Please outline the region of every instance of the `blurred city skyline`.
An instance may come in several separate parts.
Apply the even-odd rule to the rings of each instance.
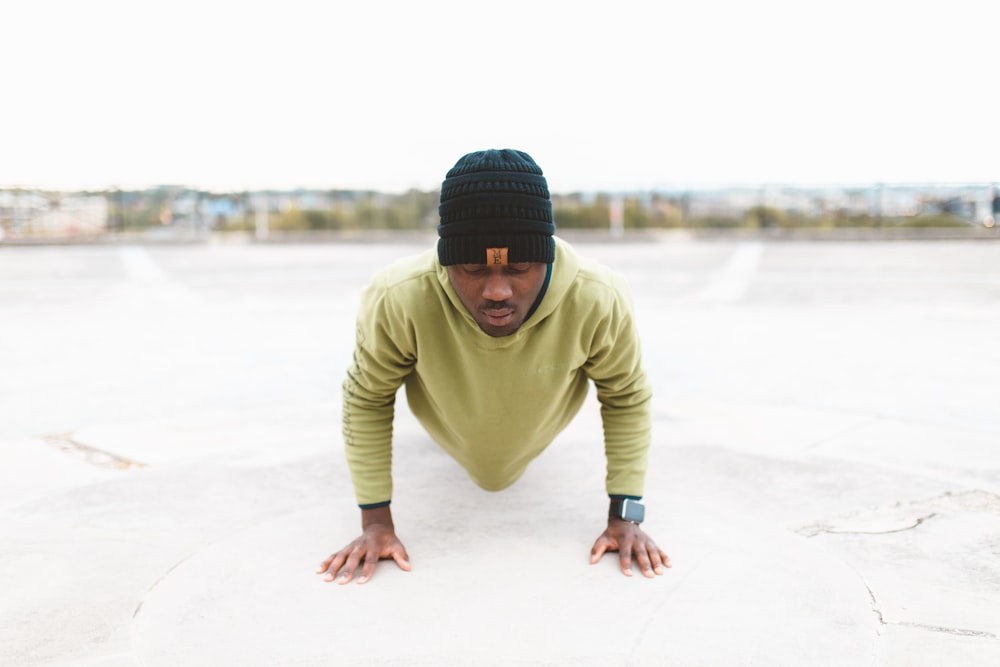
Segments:
[[[433,231],[438,223],[438,192],[413,190],[395,195],[370,191],[300,190],[218,193],[167,186],[145,190],[63,193],[0,188],[0,243],[45,240],[80,240],[113,237],[122,233],[154,235],[159,238],[205,238],[216,232],[253,233],[258,240],[265,240],[271,231],[281,234],[307,232]],[[1000,189],[994,185],[938,186],[882,186],[859,188],[794,188],[772,187],[625,193],[553,193],[553,211],[558,229],[606,230],[619,237],[627,230],[674,229],[705,230],[813,230],[828,235],[835,230],[884,230],[941,229],[993,230],[1000,215]]]
[[[610,8],[597,2],[511,2],[489,10],[468,2],[321,3],[302,0],[252,7],[217,0],[133,3],[104,0],[84,4],[45,0],[5,8],[0,60],[6,63],[0,109],[0,186],[64,190],[150,187],[166,183],[215,191],[310,188],[383,191],[434,190],[457,157],[474,149],[511,147],[527,151],[543,166],[553,192],[662,190],[772,184],[984,183],[1000,182],[1000,144],[997,140],[999,7],[979,1],[955,0],[944,10],[893,0],[812,4],[767,0],[749,5],[729,0],[679,4],[641,0]]]

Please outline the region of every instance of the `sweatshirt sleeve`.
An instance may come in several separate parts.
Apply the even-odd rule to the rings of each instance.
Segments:
[[[601,408],[607,463],[606,487],[609,494],[642,497],[651,437],[651,405],[652,392],[642,364],[639,336],[635,324],[630,295],[622,279],[617,279],[614,292],[615,297],[597,327],[592,344],[590,356],[583,368],[595,385]]]
[[[358,505],[380,504],[392,499],[392,441],[395,395],[414,365],[415,358],[405,322],[400,311],[393,307],[385,283],[376,281],[363,293],[357,321],[355,352],[343,385],[342,429],[346,456]]]

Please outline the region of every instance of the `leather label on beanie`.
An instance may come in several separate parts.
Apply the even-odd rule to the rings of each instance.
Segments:
[[[508,265],[508,247],[503,247],[501,248],[486,248],[486,263],[489,265]]]

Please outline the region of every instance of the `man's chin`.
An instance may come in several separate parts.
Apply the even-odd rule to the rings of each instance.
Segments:
[[[476,321],[482,331],[492,337],[504,337],[512,334],[520,327],[521,323],[520,321],[511,323],[501,326],[496,326],[486,322]]]

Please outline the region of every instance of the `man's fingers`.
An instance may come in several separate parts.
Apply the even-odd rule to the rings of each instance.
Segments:
[[[653,568],[657,574],[663,574],[665,568],[670,567],[670,558],[663,549],[658,547],[650,552],[653,557]]]
[[[366,551],[361,546],[356,546],[351,552],[346,561],[339,575],[336,580],[338,584],[346,584],[352,579]]]
[[[653,566],[653,572],[659,574],[663,574],[663,567],[670,567],[670,561],[665,557],[668,556],[657,548],[649,549],[649,559]]]
[[[376,555],[377,551],[370,549],[366,554],[362,571],[361,576],[358,581],[359,584],[366,583],[371,577],[380,559],[391,557],[402,570],[410,572],[411,568],[405,549],[399,544],[386,553],[385,552],[380,556]]]
[[[347,584],[352,580],[353,576],[353,570],[347,569],[349,568],[344,568],[340,574],[336,579],[336,583],[340,585]]]
[[[319,573],[328,572],[325,581],[333,581],[340,569],[342,568],[347,557],[344,551],[341,551],[334,554],[324,562],[325,568]]]
[[[611,547],[611,543],[606,536],[603,535],[598,538],[591,550],[591,564],[597,563],[601,558]]]
[[[672,567],[668,557],[655,543],[636,526],[627,524],[609,522],[609,527],[596,541],[591,551],[591,564],[597,563],[607,551],[618,551],[620,567],[624,575],[633,576],[633,559],[645,577],[652,578],[665,572],[665,568]]]
[[[626,544],[620,548],[619,555],[622,572],[627,576],[632,576],[632,552],[631,545]]]
[[[360,578],[358,580],[357,584],[364,584],[369,580],[373,573],[379,559],[377,555],[373,550],[369,550],[365,556]]]
[[[644,545],[638,548],[635,553],[635,559],[644,576],[648,578],[652,578],[655,576],[651,564],[651,560]]]
[[[405,571],[411,571],[411,566],[404,548],[392,552],[391,556],[398,566]]]
[[[334,559],[336,554],[334,554],[324,560],[316,571],[317,575],[325,572],[328,570]]]

